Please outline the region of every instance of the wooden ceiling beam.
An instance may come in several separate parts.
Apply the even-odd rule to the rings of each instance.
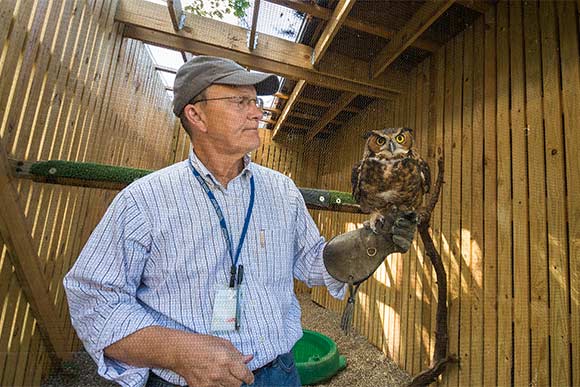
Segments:
[[[177,69],[157,64],[155,66],[155,70],[166,72],[171,74],[175,74],[177,73]]]
[[[412,43],[418,39],[420,35],[432,25],[456,0],[439,0],[435,1],[427,1],[413,16],[399,32],[397,32],[390,42],[386,46],[374,59],[370,65],[370,74],[373,79],[377,77],[406,50]]]
[[[263,110],[269,112],[277,114],[280,114],[281,112],[281,110],[271,107],[264,107]]]
[[[298,118],[303,119],[310,120],[314,120],[318,119],[318,117],[317,115],[313,115],[294,111],[290,113],[290,117]]]
[[[313,52],[313,58],[312,62],[315,67],[318,64],[328,48],[347,17],[355,2],[355,0],[339,0],[329,20],[328,20],[324,30],[317,42]]]
[[[378,98],[389,99],[401,91],[383,83],[383,81],[370,80],[362,81],[360,75],[350,70],[343,71],[338,68],[328,72],[316,70],[311,62],[312,48],[305,45],[291,42],[265,34],[260,35],[260,40],[256,48],[251,53],[246,44],[247,29],[200,16],[189,14],[186,18],[184,28],[176,34],[168,17],[161,11],[164,7],[158,4],[134,0],[120,0],[115,20],[126,24],[125,36],[161,46],[206,55],[220,56],[234,60],[242,65],[255,70],[277,74],[295,80],[304,80],[308,83],[335,90],[346,91]]]
[[[326,107],[330,107],[333,103],[326,102],[314,99],[309,98],[301,97],[298,103],[303,103],[315,106]],[[356,113],[360,113],[363,109],[358,108],[354,106],[349,106],[342,110]]]
[[[486,2],[481,0],[458,0],[457,3],[466,8],[470,9],[479,13],[484,14],[488,10],[490,6],[491,5]]]
[[[325,54],[332,41],[354,4],[355,0],[339,0],[331,17],[326,25],[321,37],[319,38],[313,51],[312,65],[317,66]],[[276,140],[280,129],[284,124],[288,116],[288,114],[294,107],[295,102],[307,83],[303,80],[301,80],[295,85],[290,98],[286,103],[281,114],[276,123],[273,134],[272,139]]]
[[[304,80],[299,80],[296,84],[289,98],[286,102],[282,111],[282,112],[278,118],[276,123],[274,129],[272,137],[273,140],[277,139],[276,135],[277,135],[280,129],[284,123],[294,105],[295,102],[299,95],[305,87],[306,83]]]
[[[324,129],[324,127],[334,119],[354,98],[358,95],[354,93],[344,92],[341,96],[337,101],[333,103],[331,108],[324,114],[316,124],[315,126],[311,128],[305,137],[305,142],[310,141],[320,132]]]
[[[305,3],[299,0],[266,0],[266,1],[308,14],[319,19],[328,20],[332,17],[332,10],[313,4]],[[383,27],[379,25],[352,17],[347,17],[344,21],[343,26],[359,31],[387,39],[391,39],[397,31]],[[435,52],[442,46],[437,42],[429,39],[421,38],[413,42],[413,46],[430,52]]]

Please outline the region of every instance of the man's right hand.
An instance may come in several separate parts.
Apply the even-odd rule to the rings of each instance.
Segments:
[[[239,387],[242,383],[253,384],[254,376],[246,364],[253,360],[253,355],[243,355],[227,340],[214,336],[192,333],[155,326],[151,326],[140,330],[112,344],[105,349],[105,356],[139,367],[171,369],[183,377],[189,386],[210,387]]]
[[[230,387],[239,387],[242,383],[252,384],[254,380],[254,375],[245,365],[253,359],[253,355],[243,355],[227,340],[217,337],[206,335],[191,335],[180,342],[173,370],[185,378],[189,386],[212,387],[217,386]]]

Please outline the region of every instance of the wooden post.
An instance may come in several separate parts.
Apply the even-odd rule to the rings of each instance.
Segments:
[[[40,332],[44,339],[46,347],[60,359],[67,360],[71,358],[70,354],[66,349],[66,338],[62,330],[64,322],[58,320],[58,314],[49,295],[49,288],[40,266],[40,259],[36,253],[36,249],[32,240],[13,180],[7,155],[3,142],[0,138],[0,211],[3,215],[0,219],[0,234],[9,251],[8,255],[14,268],[16,276],[37,321]]]

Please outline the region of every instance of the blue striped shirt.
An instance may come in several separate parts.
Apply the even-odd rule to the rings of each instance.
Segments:
[[[118,194],[93,232],[73,267],[64,279],[72,322],[86,349],[98,365],[99,374],[124,386],[143,386],[150,369],[131,366],[104,356],[104,348],[145,327],[157,326],[211,335],[211,314],[216,289],[228,285],[231,261],[215,210],[190,168],[195,168],[207,182],[223,211],[235,249],[239,240],[249,202],[250,176],[254,177],[256,189],[255,204],[239,261],[244,267],[241,330],[218,334],[231,342],[242,354],[255,354],[248,366],[252,370],[258,368],[274,359],[279,354],[288,352],[302,335],[300,306],[293,291],[293,276],[310,286],[326,285],[333,296],[344,298],[345,285],[331,278],[323,266],[322,253],[325,243],[306,208],[303,198],[292,180],[280,173],[253,163],[246,157],[244,170],[224,188],[190,150],[189,159],[153,173],[131,184]],[[185,379],[170,370],[153,368],[154,373],[171,383],[185,385]]]

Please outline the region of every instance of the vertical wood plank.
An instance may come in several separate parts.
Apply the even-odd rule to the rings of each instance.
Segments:
[[[454,336],[451,335],[452,329],[452,325],[450,318],[451,305],[456,294],[456,290],[452,289],[451,282],[452,259],[451,252],[451,246],[453,242],[451,227],[451,206],[452,202],[451,193],[451,186],[453,182],[452,167],[452,146],[452,126],[453,116],[452,108],[454,96],[453,83],[453,79],[455,75],[455,68],[453,64],[455,56],[455,44],[451,43],[446,45],[445,50],[445,63],[444,70],[445,74],[444,85],[444,91],[443,132],[443,142],[445,145],[442,149],[444,160],[445,182],[442,187],[441,198],[442,217],[441,228],[441,248],[440,252],[447,275],[448,287],[447,292],[448,306],[449,336],[449,344],[453,342]],[[444,384],[449,385],[449,374],[458,372],[450,366],[443,379]],[[451,353],[452,349],[450,345],[447,352]]]
[[[431,116],[431,122],[430,127],[435,129],[434,157],[431,165],[430,163],[432,175],[435,176],[437,161],[443,157],[444,139],[444,112],[445,90],[445,50],[440,50],[435,54],[431,64],[431,78],[435,80],[432,83],[431,102],[434,106]],[[433,239],[436,247],[440,254],[442,261],[444,261],[444,255],[442,239],[442,225],[443,199],[440,194],[439,200],[433,212],[432,229]],[[432,288],[435,295],[433,296],[431,323],[432,332],[430,358],[433,359],[434,353],[436,321],[437,301],[437,295],[439,291],[439,285],[437,282],[437,277],[433,274]],[[441,172],[437,170],[437,173]]]
[[[528,2],[523,4],[524,24],[526,92],[526,105],[527,113],[526,122],[528,146],[529,203],[530,251],[530,287],[531,297],[530,310],[531,332],[531,354],[530,365],[531,379],[530,383],[534,385],[549,385],[549,350],[548,277],[546,227],[545,153],[542,108],[542,79],[540,41],[538,17],[538,2]]]
[[[473,121],[473,27],[468,27],[464,34],[463,65],[463,74],[462,78],[463,90],[462,113],[461,162],[461,198],[460,205],[461,209],[460,248],[460,315],[459,319],[460,331],[460,345],[459,352],[461,365],[459,382],[460,386],[470,385],[471,355],[471,292],[472,282],[471,265],[472,215],[472,191]]]
[[[497,306],[498,276],[497,225],[497,132],[497,110],[496,105],[497,101],[496,84],[497,70],[496,65],[496,7],[492,7],[485,15],[485,28],[484,37],[485,41],[484,88],[484,128],[483,132],[484,150],[484,185],[485,189],[484,196],[484,282],[484,317],[483,337],[484,341],[483,364],[489,365],[490,370],[483,373],[483,385],[498,385],[497,372],[498,358],[497,354],[498,310]]]
[[[422,301],[424,286],[423,265],[424,261],[420,247],[420,237],[416,236],[413,245],[413,252],[415,268],[412,274],[414,278],[415,284],[413,288],[414,298],[414,307],[413,330],[411,333],[411,338],[413,345],[412,368],[412,375],[421,371],[421,359],[423,351],[422,344]],[[415,89],[414,125],[416,140],[418,140],[417,149],[421,153],[423,128],[422,124],[423,120],[423,96],[425,87],[425,79],[423,76],[423,63],[416,68],[415,76],[416,80]]]
[[[550,322],[550,353],[551,375],[550,384],[555,385],[571,385],[569,346],[570,338],[569,332],[568,291],[567,279],[568,275],[566,241],[567,237],[566,220],[565,176],[562,111],[560,96],[560,64],[555,4],[551,2],[540,2],[540,20],[542,64],[544,123],[546,155],[546,170],[548,234]]]
[[[509,74],[505,69],[509,69],[509,38],[508,7],[507,3],[498,3],[497,10],[497,116],[497,187],[498,201],[497,205],[498,233],[497,245],[498,249],[498,267],[500,268],[498,278],[498,385],[506,386],[511,384],[513,351],[511,338],[513,334],[512,327],[512,312],[513,308],[512,299],[512,211],[511,172],[511,150],[509,112]]]
[[[484,241],[483,236],[484,208],[486,204],[484,200],[484,133],[485,129],[484,122],[484,65],[485,61],[484,42],[484,32],[485,28],[482,16],[474,23],[473,86],[473,106],[472,147],[473,151],[472,162],[472,188],[471,255],[471,288],[468,290],[471,296],[471,355],[470,386],[479,386],[483,385],[483,301],[483,280],[484,266],[483,255]]]
[[[462,156],[461,152],[462,146],[462,105],[463,95],[462,91],[463,77],[463,53],[464,41],[463,36],[459,35],[454,40],[454,52],[453,65],[456,71],[450,85],[453,89],[453,98],[450,107],[452,112],[451,121],[451,142],[447,144],[451,154],[451,164],[446,176],[450,176],[451,199],[450,228],[449,241],[450,245],[449,286],[451,294],[449,298],[449,321],[456,322],[449,324],[449,353],[460,355],[460,316],[461,284],[460,271],[461,249],[461,212]],[[451,367],[448,372],[448,386],[458,386],[460,374],[463,370],[459,367]]]
[[[432,279],[433,269],[430,260],[424,252],[424,246],[421,238],[417,237],[420,248],[420,256],[422,263],[420,274],[423,282],[423,290],[421,306],[422,308],[421,314],[422,318],[421,325],[421,356],[419,366],[417,372],[427,368],[430,364],[431,359],[430,354],[430,340],[432,332],[431,321],[431,309],[433,302],[433,284]],[[430,77],[430,65],[431,59],[427,58],[422,64],[422,68],[421,75],[423,79],[423,96],[421,104],[422,113],[421,134],[421,153],[426,161],[430,161],[431,154],[430,150],[431,146],[430,140],[434,133],[434,128],[430,126],[430,92],[432,79]]]
[[[511,110],[512,170],[512,191],[513,199],[512,203],[513,223],[513,259],[514,329],[514,347],[513,351],[514,359],[514,385],[529,385],[530,363],[529,348],[530,344],[529,337],[530,328],[529,315],[529,248],[528,225],[528,193],[527,160],[526,148],[527,144],[527,132],[525,126],[525,93],[524,60],[522,21],[522,11],[520,2],[510,2],[509,6],[510,34],[510,56]]]
[[[570,294],[569,294],[571,326],[570,334],[572,379],[570,381],[570,385],[580,385],[580,227],[579,223],[580,217],[580,155],[578,151],[580,147],[580,111],[577,106],[580,99],[580,82],[579,41],[580,37],[578,17],[574,19],[574,14],[579,16],[580,4],[577,9],[572,2],[560,2],[556,4],[559,21],[560,48],[562,81],[562,96],[564,129],[565,153],[568,230],[568,237],[569,246],[567,258],[569,262]]]

